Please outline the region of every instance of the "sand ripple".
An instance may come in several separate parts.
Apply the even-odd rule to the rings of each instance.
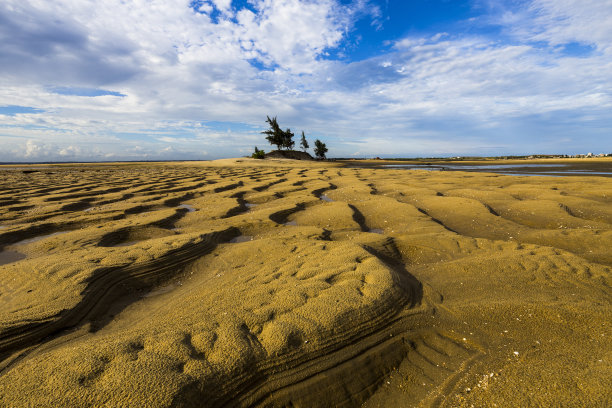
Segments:
[[[612,259],[612,181],[603,178],[541,179],[479,174],[348,168],[330,164],[237,160],[197,164],[127,164],[47,167],[36,174],[6,169],[0,197],[0,242],[7,261],[0,269],[0,406],[361,406],[442,406],[543,405],[565,401],[579,406],[601,404],[610,396],[610,270]]]

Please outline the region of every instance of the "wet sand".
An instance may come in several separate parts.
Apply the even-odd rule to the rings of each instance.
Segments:
[[[36,172],[4,169],[0,190],[0,323],[0,406],[149,406],[154,407],[247,406],[362,406],[366,407],[463,406],[610,406],[612,383],[612,350],[610,270],[612,257],[612,179],[604,177],[519,177],[487,173],[345,167],[345,163],[329,163],[239,159],[207,162],[43,166]]]

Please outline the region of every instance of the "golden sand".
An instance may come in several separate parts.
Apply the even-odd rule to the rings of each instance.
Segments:
[[[612,263],[612,179],[600,177],[519,177],[482,173],[412,171],[388,169],[348,168],[340,164],[241,159],[199,163],[162,163],[46,166],[2,171],[0,206],[0,406],[210,407],[225,406],[354,406],[377,407],[449,406],[610,406],[612,399],[612,350],[610,270]]]

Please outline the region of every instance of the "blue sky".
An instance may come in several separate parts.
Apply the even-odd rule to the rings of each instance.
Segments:
[[[331,157],[415,157],[510,154],[612,152],[612,4],[612,0],[469,0],[130,0],[2,0],[0,12],[0,161],[210,159],[248,155],[255,147],[270,149],[263,136],[266,115],[277,116],[281,126],[326,142]]]

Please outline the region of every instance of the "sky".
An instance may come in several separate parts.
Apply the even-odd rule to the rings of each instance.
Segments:
[[[265,140],[266,116],[276,116],[280,125],[299,135],[303,130],[312,147],[315,138],[327,143],[329,157],[431,157],[541,154],[612,153],[612,0],[101,0],[1,0],[0,5],[0,162],[146,160],[204,160],[249,155],[256,146],[267,151],[273,149]]]

